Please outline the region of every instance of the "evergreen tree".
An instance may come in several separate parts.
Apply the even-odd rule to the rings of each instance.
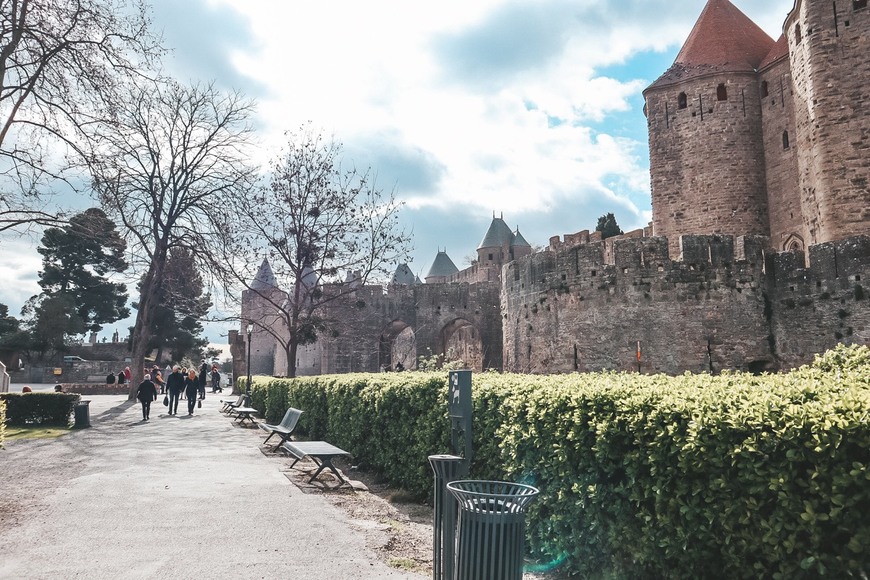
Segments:
[[[130,311],[126,305],[128,297],[125,284],[110,282],[106,275],[125,272],[127,264],[123,257],[126,245],[113,223],[101,209],[92,208],[72,217],[67,225],[62,228],[50,228],[45,231],[38,251],[43,257],[43,270],[40,274],[39,283],[44,297],[35,308],[37,315],[47,309],[57,315],[61,306],[69,307],[70,313],[64,313],[63,318],[70,323],[66,334],[79,334],[88,331],[99,331],[104,324],[111,323],[129,316]],[[58,321],[43,321],[39,326],[57,328]],[[50,308],[44,303],[51,298]]]
[[[608,213],[598,218],[598,222],[595,231],[602,232],[602,240],[614,236],[621,235],[624,233],[620,228],[613,213]]]
[[[21,329],[19,320],[9,315],[7,305],[0,303],[0,348],[6,349],[23,350],[27,348],[29,344],[29,335]]]
[[[152,338],[149,344],[149,350],[157,349],[159,358],[165,350],[169,350],[172,361],[179,361],[188,356],[197,357],[208,342],[201,336],[203,329],[201,322],[212,306],[210,295],[204,292],[204,284],[192,254],[188,248],[176,247],[170,251],[158,293],[158,299],[151,328]]]

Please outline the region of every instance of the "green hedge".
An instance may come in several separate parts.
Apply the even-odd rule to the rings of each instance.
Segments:
[[[68,426],[74,405],[80,400],[80,395],[70,393],[37,392],[33,393],[0,393],[0,401],[5,401],[6,407],[6,422],[10,425],[41,425]]]
[[[5,438],[6,420],[6,404],[5,400],[0,400],[0,448],[4,447]]]
[[[641,578],[727,577],[734,578],[865,577],[870,571],[870,382],[870,349],[838,347],[807,367],[787,374],[756,377],[745,374],[656,376],[616,373],[551,376],[476,374],[473,380],[474,478],[522,481],[536,485],[542,492],[528,514],[529,548],[542,559],[563,562],[568,571],[586,577]],[[305,411],[299,426],[310,438],[325,439],[353,453],[357,461],[382,473],[390,481],[422,497],[431,493],[432,477],[426,456],[449,451],[449,422],[446,414],[447,374],[385,373],[256,381],[253,399],[269,420],[279,419],[290,404]]]

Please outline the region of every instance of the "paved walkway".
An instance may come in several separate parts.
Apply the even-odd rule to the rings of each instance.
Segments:
[[[366,546],[362,533],[351,527],[345,514],[316,494],[304,494],[279,471],[283,461],[263,456],[258,447],[260,431],[235,427],[218,409],[218,395],[210,395],[194,416],[168,416],[160,400],[154,403],[150,422],[142,422],[140,407],[116,396],[89,396],[92,428],[72,432],[57,439],[10,442],[0,453],[0,497],[0,530],[0,578],[210,578],[275,578],[408,579],[419,580],[424,577],[389,568]],[[183,400],[178,411],[187,412]]]

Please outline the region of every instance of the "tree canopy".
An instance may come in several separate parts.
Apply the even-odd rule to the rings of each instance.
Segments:
[[[126,245],[114,224],[101,209],[92,208],[71,218],[68,225],[60,228],[50,228],[45,231],[38,251],[43,257],[43,269],[40,273],[39,284],[46,296],[67,296],[85,331],[100,331],[104,324],[114,322],[128,316],[126,284],[112,282],[105,276],[124,272],[128,265],[124,257]]]
[[[621,235],[624,233],[620,228],[613,213],[608,213],[598,218],[598,222],[595,231],[602,232],[602,240],[614,236]]]
[[[137,77],[152,69],[163,51],[158,38],[150,32],[146,4],[140,0],[15,0],[0,3],[0,153],[0,176],[6,178],[0,190],[0,232],[13,227],[30,224],[57,225],[60,219],[59,213],[46,208],[44,197],[48,181],[64,177],[63,156],[81,157],[87,149],[85,128],[98,120],[110,120],[114,112],[119,87],[129,78]]]
[[[372,170],[343,169],[341,163],[342,145],[308,126],[288,135],[288,143],[272,163],[267,183],[256,189],[230,212],[237,217],[234,235],[225,255],[228,279],[237,289],[240,285],[269,305],[263,319],[250,321],[273,334],[285,350],[287,363],[286,376],[295,376],[297,347],[314,342],[331,321],[324,319],[324,305],[348,295],[359,285],[371,280],[387,280],[395,264],[406,261],[410,237],[398,226],[398,213],[402,204],[390,193],[378,189]],[[282,291],[253,285],[257,268],[264,258],[268,260]]]
[[[201,337],[203,329],[202,320],[207,314],[212,305],[210,295],[205,292],[204,282],[189,249],[177,246],[170,251],[163,277],[159,281],[158,297],[152,324],[152,337],[148,350],[158,350],[158,361],[163,352],[168,350],[172,361],[180,361],[186,357],[195,358],[201,356],[201,350],[207,346],[207,340]]]
[[[128,93],[114,123],[94,125],[93,141],[100,144],[92,154],[90,164],[96,189],[108,213],[123,226],[122,232],[131,248],[134,264],[142,273],[131,345],[135,385],[141,378],[144,357],[151,342],[163,278],[171,249],[186,248],[202,273],[212,271],[216,257],[224,252],[230,230],[227,220],[227,209],[246,199],[255,176],[247,161],[251,145],[249,120],[254,104],[237,93],[225,93],[210,85],[187,86],[169,81],[164,83],[141,83]]]

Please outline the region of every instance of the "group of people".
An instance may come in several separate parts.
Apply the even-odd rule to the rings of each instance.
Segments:
[[[129,383],[132,379],[132,371],[128,365],[126,368],[118,372],[116,376],[113,371],[109,373],[106,378],[106,383],[110,385],[115,383],[117,379],[117,385],[123,385]]]
[[[194,368],[188,369],[177,365],[167,368],[167,375],[165,379],[159,367],[155,365],[150,369],[145,369],[144,379],[137,389],[136,397],[142,404],[143,420],[149,420],[151,403],[161,394],[165,395],[164,402],[168,407],[168,415],[176,415],[182,392],[187,400],[188,415],[192,417],[198,401],[205,399],[207,379],[210,375],[212,386],[212,393],[223,392],[220,382],[220,373],[217,365],[212,365],[211,370],[203,358],[198,373]]]

